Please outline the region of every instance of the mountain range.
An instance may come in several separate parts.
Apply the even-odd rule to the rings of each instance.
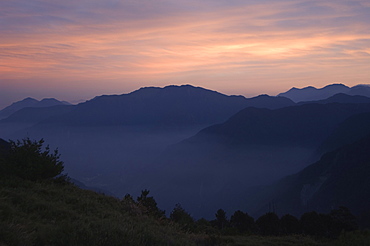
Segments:
[[[343,93],[349,95],[359,95],[363,96],[370,97],[370,85],[358,85],[351,87],[346,86],[342,84],[332,84],[326,86],[322,88],[316,88],[312,86],[305,87],[300,89],[294,87],[286,92],[277,95],[288,98],[294,101],[294,102],[311,101],[323,100],[332,96],[339,93]]]
[[[273,110],[266,109],[248,108],[242,110],[223,123],[211,126],[202,130],[194,136],[168,148],[157,161],[160,171],[163,175],[156,184],[162,182],[162,186],[158,188],[158,193],[170,194],[173,202],[180,199],[183,194],[188,194],[186,206],[195,211],[200,207],[199,214],[204,214],[211,209],[205,207],[209,200],[221,207],[227,207],[229,202],[238,199],[241,191],[247,192],[247,187],[267,184],[299,171],[319,158],[318,149],[325,140],[331,142],[328,138],[348,117],[370,111],[370,104],[348,104],[330,103],[328,104],[309,104],[294,106]],[[227,197],[222,203],[214,201],[217,197]],[[198,199],[191,199],[195,193],[199,194]],[[189,189],[188,180],[192,180],[190,193]],[[175,182],[176,186],[167,186],[166,184]]]
[[[70,176],[86,185],[108,191],[120,198],[127,193],[137,194],[144,189],[150,189],[158,200],[159,206],[168,210],[179,202],[196,217],[211,217],[217,209],[223,208],[227,211],[248,210],[258,213],[266,210],[267,205],[279,200],[279,206],[291,207],[289,202],[283,203],[278,195],[295,198],[297,193],[289,190],[290,186],[300,187],[298,183],[289,183],[286,187],[287,180],[312,166],[322,167],[320,158],[327,153],[357,142],[370,133],[370,99],[367,95],[368,86],[360,85],[351,88],[343,85],[330,85],[320,89],[310,87],[302,89],[292,89],[275,97],[264,95],[251,98],[240,96],[228,96],[215,91],[189,85],[160,87],[146,87],[124,95],[103,95],[77,105],[66,105],[62,102],[46,107],[26,105],[24,101],[33,103],[33,99],[26,99],[3,109],[0,113],[8,116],[0,121],[0,138],[13,139],[28,137],[37,139],[43,138],[53,147],[58,147],[65,163],[65,170]],[[310,208],[301,206],[298,213]],[[321,206],[319,199],[314,208]],[[41,101],[32,105],[42,105]]]
[[[80,126],[134,125],[169,126],[206,125],[221,122],[240,110],[246,107],[260,107],[273,109],[293,105],[294,103],[289,99],[281,97],[274,97],[263,95],[248,99],[242,96],[227,96],[217,92],[187,85],[183,86],[168,86],[163,88],[151,87],[142,88],[129,94],[118,95],[100,96],[84,103],[79,104],[73,107],[55,108],[49,112],[43,109],[27,108],[20,112],[15,116],[9,118],[7,121],[17,122],[26,121],[32,115],[42,115],[45,117],[39,117],[39,122],[43,121],[46,124]]]
[[[28,97],[20,101],[14,103],[6,107],[0,111],[0,119],[3,119],[8,117],[19,110],[29,107],[36,108],[48,107],[52,106],[61,105],[69,105],[71,104],[65,101],[59,101],[53,98],[46,98],[39,101],[33,98]]]

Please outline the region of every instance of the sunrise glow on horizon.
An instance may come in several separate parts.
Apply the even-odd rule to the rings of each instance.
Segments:
[[[0,2],[0,107],[29,96],[37,98],[52,97],[69,101],[88,99],[101,94],[124,94],[145,86],[158,86],[190,84],[218,91],[222,93],[252,96],[264,93],[275,95],[292,87],[314,86],[319,87],[334,83],[342,83],[348,86],[370,83],[370,2],[366,0],[345,1],[269,0],[252,1],[230,0],[179,1],[161,0],[156,1],[80,0],[53,1],[41,0],[16,0]]]

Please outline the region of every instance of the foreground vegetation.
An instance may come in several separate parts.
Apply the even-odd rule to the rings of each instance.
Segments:
[[[327,238],[322,235],[302,236],[309,233],[301,230],[299,222],[292,217],[278,218],[273,213],[269,213],[255,221],[245,213],[236,211],[229,221],[223,210],[217,211],[215,220],[209,221],[203,219],[195,221],[180,205],[176,205],[169,218],[165,217],[164,212],[159,209],[153,197],[149,196],[149,191],[145,190],[136,199],[129,195],[121,199],[116,198],[81,189],[69,182],[67,177],[62,175],[63,163],[59,161],[58,151],[51,152],[48,148],[42,148],[43,141],[36,142],[27,139],[22,142],[14,142],[0,150],[0,167],[1,171],[0,176],[0,246],[27,245],[258,245],[304,245],[311,246],[337,245],[341,246],[350,245],[370,245],[370,233],[366,231],[355,231],[340,234],[339,239]],[[312,213],[307,217],[326,219],[328,222],[328,216]],[[282,221],[291,222],[293,226],[288,233],[287,224],[283,227]],[[343,214],[348,215],[348,211],[338,210],[336,214]],[[299,235],[292,233],[299,228]]]
[[[1,179],[0,202],[0,237],[3,245],[168,245],[194,245],[206,243],[207,238],[202,236],[192,237],[184,233],[172,224],[149,215],[145,213],[145,209],[130,203],[90,191],[82,190],[69,183],[57,183],[53,181],[46,181],[38,182],[15,179]]]

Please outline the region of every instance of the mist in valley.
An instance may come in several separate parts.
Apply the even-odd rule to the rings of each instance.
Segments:
[[[241,97],[229,97],[215,92],[190,86],[141,89],[135,93],[119,96],[102,96],[80,105],[38,109],[32,108],[25,108],[0,121],[0,138],[13,140],[26,138],[37,139],[43,138],[52,149],[58,148],[67,173],[76,183],[80,182],[91,189],[121,198],[128,194],[138,197],[143,189],[148,189],[155,198],[160,208],[166,210],[167,214],[179,203],[195,218],[212,218],[217,210],[222,208],[229,213],[238,210],[246,211],[252,215],[259,215],[271,209],[266,205],[270,203],[283,187],[271,185],[290,175],[294,175],[320,159],[324,142],[328,146],[334,142],[338,146],[345,144],[349,136],[358,136],[353,141],[360,138],[369,127],[355,122],[363,122],[363,117],[354,117],[354,123],[340,124],[350,116],[370,112],[369,101],[361,99],[363,103],[357,104],[358,98],[344,95],[329,99],[326,105],[325,101],[296,105],[286,98],[264,96],[248,99]],[[356,124],[357,133],[341,134],[343,130],[352,129],[351,124]],[[336,141],[332,134],[341,136],[341,142]],[[347,104],[338,104],[344,98]],[[359,130],[361,125],[364,130]]]
[[[291,146],[282,147],[257,145],[243,146],[233,149],[220,145],[209,144],[193,149],[191,145],[186,149],[181,148],[180,153],[176,151],[177,146],[184,140],[196,134],[206,126],[180,127],[163,127],[159,128],[122,126],[96,127],[69,127],[38,125],[19,130],[26,125],[15,125],[12,133],[9,128],[3,128],[2,135],[4,139],[21,139],[26,136],[32,139],[43,139],[53,149],[58,148],[61,158],[64,162],[65,171],[71,178],[79,181],[90,188],[94,188],[109,195],[113,195],[121,198],[127,194],[138,196],[142,190],[149,189],[161,208],[169,213],[178,202],[196,218],[204,217],[211,218],[217,209],[223,208],[230,212],[239,209],[248,210],[255,206],[251,199],[256,186],[268,184],[290,174],[297,172],[314,160],[314,149]]]

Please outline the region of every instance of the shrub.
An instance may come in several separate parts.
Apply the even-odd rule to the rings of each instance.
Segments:
[[[1,169],[4,175],[16,176],[25,179],[34,181],[39,180],[54,178],[61,174],[64,168],[63,162],[59,160],[60,156],[57,149],[53,151],[50,150],[49,145],[43,148],[44,140],[34,141],[27,138],[20,141],[10,141],[10,148],[9,152],[6,156],[1,163]]]

